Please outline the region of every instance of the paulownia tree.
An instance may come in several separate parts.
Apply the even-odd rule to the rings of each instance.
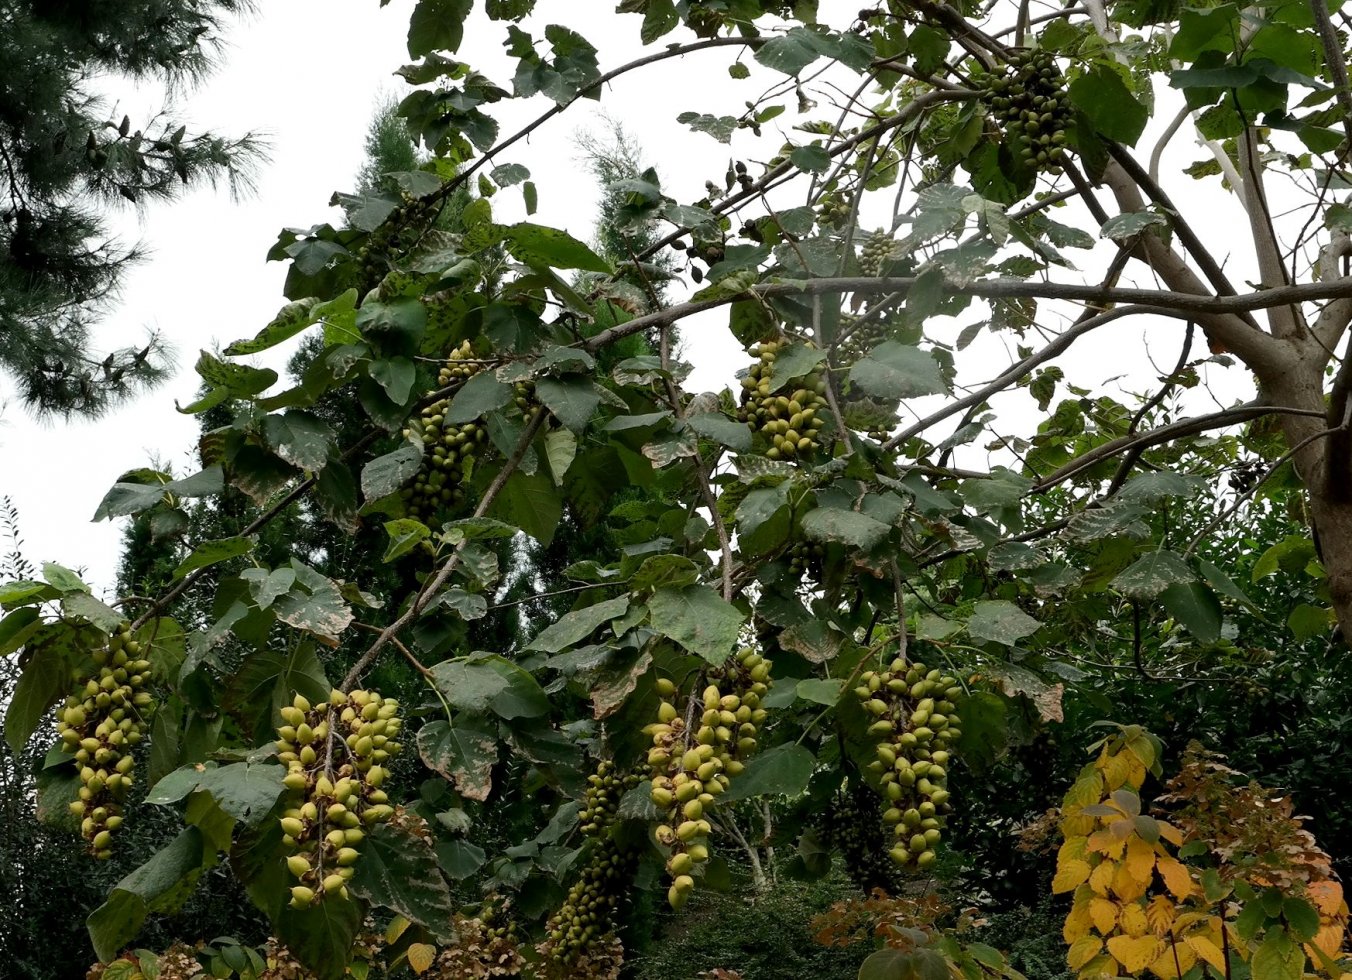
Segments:
[[[530,2],[489,2],[480,20],[464,0],[421,0],[411,18],[402,115],[435,158],[372,192],[339,197],[347,222],[284,231],[269,257],[289,262],[285,308],[258,333],[198,362],[206,392],[186,412],[232,406],[234,421],[204,434],[201,472],[184,478],[133,469],[104,498],[98,518],[157,513],[172,528],[182,499],[242,490],[258,511],[237,535],[209,541],[185,529],[174,585],[123,614],[58,565],[1,588],[0,652],[21,651],[24,671],[5,719],[8,740],[22,746],[54,711],[58,741],[41,773],[42,812],[75,824],[101,858],[140,806],[180,807],[186,827],[88,919],[98,956],[110,959],[205,870],[226,859],[292,954],[326,977],[343,971],[367,910],[384,909],[389,957],[420,972],[615,976],[624,956],[619,928],[635,889],[655,890],[679,909],[701,878],[723,876],[727,856],[793,848],[811,871],[814,813],[842,807],[878,815],[854,848],[889,862],[870,881],[925,874],[941,860],[951,767],[990,763],[1013,713],[1056,721],[1067,650],[1157,631],[1204,657],[1234,641],[1226,611],[1251,600],[1205,547],[1209,523],[1235,519],[1251,495],[1302,489],[1312,535],[1281,540],[1254,567],[1304,569],[1325,582],[1328,606],[1306,604],[1289,621],[1298,638],[1325,633],[1352,615],[1352,505],[1345,498],[1349,374],[1337,354],[1352,311],[1345,211],[1348,98],[1342,37],[1325,2],[1034,5],[900,2],[851,13],[803,2],[627,0],[618,10],[654,51],[613,69],[576,26],[536,24]],[[670,232],[630,256],[608,261],[566,231],[505,214],[544,208],[525,161],[528,135],[662,61],[727,57],[730,86],[769,79],[761,94],[680,114],[685,138],[733,144],[733,158],[697,201],[672,197],[652,170],[616,182],[619,222],[663,222]],[[513,650],[473,651],[469,624],[506,613],[502,539],[549,541],[566,520],[588,545],[542,592],[576,603]],[[407,587],[372,595],[368,565],[326,576],[299,558],[271,566],[252,554],[260,532],[297,501],[344,530],[384,523],[389,547],[368,562],[400,563]],[[1178,358],[1124,401],[1075,365],[1075,352],[1146,320],[1177,337]],[[692,348],[723,322],[748,353],[735,389],[692,395],[670,339],[677,325]],[[1093,793],[1138,789],[1159,750],[1139,729],[1123,729],[1097,765]],[[293,387],[245,360],[313,328],[325,346]],[[1201,413],[1194,405],[1221,357],[1238,359],[1259,390],[1254,400]],[[1251,271],[1229,272],[1239,242],[1187,208],[1195,180],[1247,221]],[[518,65],[509,87],[459,60],[469,31],[499,30]],[[1091,961],[1099,973],[1169,972],[1131,931]],[[923,953],[960,969],[1005,970],[996,954],[938,938]],[[362,406],[370,430],[341,444],[321,412],[335,398]],[[1169,143],[1195,133],[1206,156],[1181,175],[1161,173]],[[662,300],[670,245],[700,289],[680,302]],[[540,103],[535,121],[506,136],[491,113],[506,100]],[[454,914],[450,881],[494,896],[479,915]],[[437,214],[471,180],[480,191],[449,230]],[[995,370],[969,353],[1007,338],[1016,356]],[[166,615],[190,589],[208,594],[193,622]],[[905,951],[876,962],[874,976],[909,975]],[[391,665],[404,665],[412,696],[391,697]],[[1014,399],[1024,390],[1039,410],[1024,432]],[[653,352],[615,356],[616,345],[642,334]],[[1305,954],[1292,924],[1281,962]]]

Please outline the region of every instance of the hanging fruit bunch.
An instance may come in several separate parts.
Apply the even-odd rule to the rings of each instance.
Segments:
[[[569,967],[575,975],[591,975],[590,968],[583,969],[579,960],[610,962],[619,945],[616,929],[621,899],[630,891],[637,857],[633,849],[617,840],[612,832],[615,828],[619,803],[626,790],[638,784],[638,776],[619,773],[611,760],[602,760],[588,779],[585,802],[579,813],[580,829],[592,841],[590,856],[563,903],[546,924],[546,938],[539,948],[542,955],[562,971],[562,975],[570,975]]]
[[[134,758],[131,748],[142,740],[154,699],[142,688],[149,682],[151,664],[141,657],[141,646],[126,622],[116,627],[105,646],[94,648],[90,654],[95,670],[87,674],[57,712],[56,729],[63,751],[74,756],[81,783],[77,799],[70,804],[70,811],[80,820],[81,830],[95,859],[107,859],[111,854],[111,835],[123,824],[122,806],[134,782]]]
[[[826,423],[826,381],[820,367],[815,367],[805,375],[789,379],[772,393],[772,376],[777,355],[785,345],[783,341],[764,341],[748,351],[756,358],[744,379],[740,417],[754,433],[760,432],[771,445],[764,455],[773,460],[791,460],[809,456],[822,446],[818,436]]]
[[[429,969],[419,975],[428,980],[460,980],[464,978],[521,977],[527,963],[519,948],[515,925],[508,907],[494,895],[489,895],[476,914],[456,914],[452,920],[457,941],[442,949]]]
[[[1007,141],[1014,154],[1030,167],[1058,174],[1065,159],[1066,129],[1073,124],[1073,113],[1064,78],[1050,50],[1018,50],[1011,55],[1007,69],[1002,73],[973,74],[973,83],[981,88],[983,98],[1004,129]]]
[[[745,760],[758,748],[756,737],[767,713],[759,704],[769,689],[771,663],[751,648],[744,648],[710,676],[700,698],[690,698],[689,716],[699,715],[699,725],[687,725],[673,701],[677,688],[669,679],[658,679],[657,688],[660,699],[658,721],[644,729],[654,742],[648,760],[651,771],[650,797],[663,819],[655,833],[656,839],[669,853],[665,867],[672,879],[667,898],[674,909],[682,907],[695,885],[693,871],[709,858],[708,836],[712,828],[705,812],[745,768]]]
[[[942,837],[943,816],[949,809],[946,771],[951,759],[950,747],[961,735],[956,703],[964,694],[956,679],[942,671],[897,658],[885,672],[865,671],[855,692],[866,712],[874,719],[867,732],[876,740],[876,758],[868,767],[877,774],[884,797],[883,823],[891,829],[896,839],[888,852],[896,864],[926,869],[936,861],[935,849]]]
[[[847,875],[865,894],[880,887],[890,894],[896,894],[899,877],[897,865],[885,855],[894,844],[877,818],[879,795],[860,779],[852,777],[847,784],[839,789],[828,806],[814,813],[811,824],[823,846],[839,852]]]
[[[388,820],[394,811],[382,786],[389,774],[384,763],[401,749],[393,739],[401,727],[397,701],[360,689],[346,693],[335,690],[328,701],[313,705],[297,693],[292,704],[281,709],[282,724],[278,729],[278,757],[289,769],[283,781],[289,792],[289,805],[280,821],[284,845],[293,852],[287,859],[287,868],[300,882],[291,889],[292,907],[303,908],[329,895],[347,898],[347,882],[352,877],[366,829]]]
[[[438,514],[462,509],[467,499],[466,490],[476,461],[487,439],[487,430],[481,423],[469,422],[457,425],[445,421],[451,399],[445,396],[423,409],[418,430],[426,448],[422,466],[410,485],[402,491],[409,516],[430,525],[434,523]],[[469,342],[465,341],[450,354],[438,374],[438,390],[467,380],[482,369],[475,361]],[[411,436],[415,429],[404,429],[405,437]]]
[[[860,247],[859,260],[860,271],[864,276],[882,276],[896,243],[892,236],[882,231],[875,231],[865,237]]]

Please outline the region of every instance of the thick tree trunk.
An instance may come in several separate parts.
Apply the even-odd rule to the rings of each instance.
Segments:
[[[1309,509],[1322,563],[1327,574],[1331,602],[1344,638],[1352,642],[1352,480],[1352,459],[1348,458],[1345,439],[1322,435],[1328,428],[1323,384],[1327,353],[1313,343],[1291,345],[1297,355],[1280,368],[1260,373],[1261,390],[1272,404],[1303,409],[1320,415],[1281,415],[1282,429],[1289,447],[1302,446],[1295,453],[1296,468],[1308,492]]]

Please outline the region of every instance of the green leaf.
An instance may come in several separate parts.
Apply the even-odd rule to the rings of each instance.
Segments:
[[[420,467],[423,453],[420,447],[411,443],[406,443],[395,450],[373,460],[362,469],[361,480],[363,496],[369,501],[380,499],[394,492],[414,477]]]
[[[154,786],[146,798],[146,802],[161,805],[176,803],[194,792],[208,792],[222,810],[246,826],[254,825],[269,813],[284,790],[282,780],[285,770],[277,764],[241,762],[222,766],[209,762],[186,766],[168,775]]]
[[[1293,895],[1285,898],[1282,907],[1282,913],[1294,937],[1300,942],[1309,942],[1314,938],[1320,927],[1320,916],[1318,910],[1306,899]]]
[[[328,424],[309,412],[293,410],[281,415],[268,415],[264,421],[264,435],[269,446],[285,461],[304,471],[316,472],[325,466],[335,439],[334,433]]]
[[[711,587],[692,585],[681,588],[663,588],[655,592],[649,602],[650,622],[653,629],[716,666],[721,665],[735,649],[739,631],[745,617],[738,609],[723,599]]]
[[[251,537],[236,536],[228,538],[205,541],[197,545],[193,550],[174,570],[173,579],[178,580],[197,569],[206,567],[244,555],[252,551],[257,541]]]
[[[149,860],[120,880],[111,891],[106,901],[88,916],[87,927],[97,956],[105,962],[113,959],[136,936],[150,913],[175,909],[194,890],[202,869],[214,863],[214,853],[208,853],[202,833],[195,827],[187,827],[167,846],[155,852]]]
[[[1133,146],[1142,133],[1149,118],[1149,111],[1133,95],[1117,71],[1105,65],[1099,65],[1070,83],[1069,92],[1072,102],[1088,119],[1097,131],[1105,137]]]
[[[750,452],[752,445],[751,433],[746,424],[733,420],[722,414],[710,412],[693,414],[687,417],[687,422],[691,428],[702,436],[712,440],[737,452]]]
[[[43,578],[54,588],[63,593],[76,592],[90,593],[90,587],[74,572],[54,562],[48,562],[43,564],[42,570]]]
[[[357,933],[363,917],[363,905],[353,901],[319,901],[302,911],[285,905],[275,921],[278,937],[301,963],[316,975],[316,980],[341,980],[352,957]]]
[[[769,796],[797,797],[805,791],[816,766],[816,756],[804,746],[793,743],[786,743],[774,747],[750,759],[743,773],[733,780],[728,791],[720,799],[721,803]]]
[[[560,423],[573,432],[582,433],[600,402],[600,396],[590,381],[580,378],[557,379],[543,378],[536,382],[536,395]]]
[[[1144,555],[1112,580],[1112,586],[1124,595],[1139,599],[1154,599],[1171,586],[1188,584],[1196,581],[1196,577],[1184,559],[1172,552],[1161,550]]]
[[[82,619],[106,633],[111,633],[126,620],[125,616],[119,611],[86,593],[76,592],[62,596],[61,603],[63,617]]]
[[[977,640],[989,641],[1011,646],[1037,631],[1041,625],[1039,621],[1028,615],[1012,602],[1004,600],[978,601],[967,623],[968,633]]]
[[[320,303],[315,297],[306,297],[287,304],[276,315],[253,339],[237,341],[225,348],[224,353],[228,356],[245,356],[259,353],[286,341],[321,319],[355,309],[358,297],[357,289],[352,287],[330,301]]]
[[[807,679],[798,682],[796,686],[796,694],[799,699],[830,706],[837,703],[843,689],[843,681],[839,679]]]
[[[1287,626],[1291,631],[1295,639],[1299,642],[1326,635],[1336,623],[1336,618],[1332,609],[1326,606],[1317,606],[1306,603],[1300,603],[1293,608],[1287,619]]]
[[[459,794],[471,800],[484,801],[492,791],[492,770],[498,759],[496,732],[487,723],[458,718],[454,727],[444,721],[433,721],[421,727],[417,735],[419,754],[428,766],[453,782]]]
[[[425,927],[441,942],[451,942],[455,938],[450,928],[454,909],[446,882],[436,870],[436,858],[430,841],[407,830],[383,823],[367,834],[360,849],[360,857],[355,866],[357,872],[348,886],[356,896],[376,905],[392,910]]]
[[[1182,623],[1202,644],[1212,643],[1219,639],[1223,616],[1221,606],[1214,592],[1200,581],[1171,585],[1160,594],[1160,599],[1170,616]]]
[[[576,456],[578,447],[577,437],[567,428],[555,428],[548,431],[544,437],[545,459],[556,487],[562,487],[564,479]]]
[[[7,607],[18,604],[25,604],[35,601],[46,601],[53,598],[57,598],[57,594],[53,587],[47,584],[30,580],[17,580],[0,584],[0,607]]]
[[[440,51],[455,53],[463,40],[464,22],[473,7],[473,0],[419,0],[410,17],[407,44],[408,55],[414,59]]]
[[[516,527],[542,544],[550,543],[562,517],[562,501],[550,478],[542,473],[526,474],[518,470],[509,478],[490,511],[492,515]]]
[[[778,352],[770,373],[770,390],[774,392],[788,387],[796,380],[806,376],[825,360],[825,352],[798,342],[780,348]]]
[[[300,642],[262,649],[247,655],[228,684],[225,702],[228,711],[258,738],[271,737],[278,720],[281,707],[290,704],[297,693],[316,703],[327,699],[332,688],[325,674],[323,665],[316,654],[314,642]]]
[[[601,625],[623,616],[628,611],[630,599],[626,596],[604,601],[567,613],[543,630],[526,648],[551,653],[558,653],[588,637]]]
[[[958,745],[966,764],[977,770],[993,765],[1005,750],[1008,730],[1006,700],[988,691],[974,691],[964,700],[962,709],[962,735]]]
[[[506,683],[505,688],[490,699],[489,706],[494,713],[506,720],[541,717],[549,712],[550,705],[548,697],[533,676],[522,667],[500,656],[491,656],[485,661]]]
[[[273,602],[273,607],[279,620],[296,628],[333,640],[348,626],[353,617],[351,610],[335,582],[293,558],[292,567],[297,573],[296,586]]]
[[[1208,481],[1203,477],[1191,476],[1167,470],[1141,474],[1128,481],[1116,495],[1116,500],[1152,504],[1171,498],[1190,499],[1206,488]]]
[[[412,360],[402,355],[389,358],[377,360],[370,364],[368,370],[369,376],[381,386],[392,402],[401,405],[408,403],[416,377],[416,369]]]
[[[795,77],[806,67],[818,59],[820,54],[808,31],[800,27],[794,27],[784,34],[770,39],[756,49],[754,56],[756,61],[768,68]]]
[[[508,689],[509,680],[483,659],[444,661],[430,667],[430,680],[452,708],[474,714],[485,714],[494,698]]]
[[[1139,211],[1120,214],[1110,219],[1102,225],[1099,234],[1101,238],[1114,240],[1120,243],[1132,239],[1151,227],[1168,227],[1168,220],[1164,215],[1151,211]]]
[[[541,265],[553,268],[574,269],[608,274],[613,271],[607,262],[595,253],[586,245],[564,231],[532,223],[524,222],[502,228],[504,241],[509,251],[522,262],[533,265]]]
[[[700,567],[693,561],[683,556],[672,554],[662,554],[647,558],[630,580],[629,587],[632,593],[636,593],[663,587],[684,587],[699,581]],[[642,607],[638,607],[634,615],[643,616]],[[633,616],[625,619],[632,620]]]
[[[687,111],[679,114],[677,118],[677,122],[688,125],[692,131],[708,134],[721,143],[730,143],[732,134],[737,129],[737,119],[732,116],[716,116]]]
[[[429,528],[421,522],[410,518],[401,518],[384,523],[384,527],[391,540],[381,561],[388,563],[406,554],[429,536],[431,532]]]
[[[815,173],[824,173],[830,166],[831,157],[824,147],[812,144],[796,147],[789,153],[789,160],[794,166],[806,172]]]
[[[27,640],[43,625],[39,610],[32,607],[23,607],[0,619],[0,656],[6,656],[22,647]]]
[[[808,512],[802,519],[801,526],[806,537],[813,541],[836,542],[865,551],[870,551],[885,540],[891,529],[888,525],[864,514],[822,506]]]
[[[77,635],[72,629],[54,630],[52,635],[31,646],[31,652],[23,668],[23,672],[13,690],[5,715],[5,737],[16,757],[20,755],[29,738],[42,722],[49,708],[60,700],[70,686],[70,670],[80,652],[76,645]],[[31,637],[42,625],[37,609],[25,608],[12,613],[0,623],[0,636],[11,630],[10,641],[19,636]]]
[[[919,980],[915,965],[916,957],[914,953],[892,948],[885,948],[869,955],[860,966],[857,980]]]
[[[894,400],[942,393],[947,390],[938,363],[930,352],[893,341],[885,341],[851,367],[849,378],[851,383],[870,396]]]
[[[736,518],[740,548],[751,555],[764,554],[785,542],[791,530],[792,517],[788,502],[789,483],[785,482],[770,488],[760,488],[750,491],[738,506]]]
[[[1252,956],[1250,974],[1252,980],[1301,980],[1304,974],[1305,956],[1301,946],[1293,940],[1285,930],[1269,928],[1261,945]]]
[[[458,425],[479,419],[507,405],[513,398],[513,388],[501,382],[491,372],[483,371],[471,377],[456,393],[446,414],[446,421]]]

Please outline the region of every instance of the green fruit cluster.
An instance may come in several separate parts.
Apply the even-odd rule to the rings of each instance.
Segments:
[[[860,246],[859,263],[861,273],[866,276],[881,276],[896,244],[893,238],[884,232],[879,231],[869,234]]]
[[[141,658],[142,647],[125,622],[115,629],[106,646],[90,651],[95,668],[67,698],[57,713],[56,728],[62,749],[75,757],[81,783],[77,799],[70,804],[70,811],[80,820],[81,830],[95,859],[110,858],[112,834],[123,824],[123,802],[134,783],[134,758],[131,748],[142,740],[154,699],[143,688],[150,678],[150,662]]]
[[[588,836],[599,839],[608,833],[614,821],[620,801],[625,792],[637,784],[638,778],[635,774],[620,774],[612,760],[599,761],[596,772],[589,775],[584,805],[579,814],[580,829]]]
[[[288,804],[280,821],[284,845],[293,852],[287,858],[287,868],[300,882],[291,889],[291,906],[301,909],[328,895],[347,898],[347,883],[353,875],[365,829],[390,819],[394,811],[382,786],[389,774],[384,763],[401,749],[393,739],[401,727],[398,702],[364,690],[334,691],[328,701],[313,705],[300,694],[280,711],[282,723],[278,728],[278,759],[289,767],[283,781],[289,793]]]
[[[791,573],[800,577],[820,580],[822,571],[822,563],[825,557],[825,545],[816,541],[797,541],[786,549],[784,556],[788,563]]]
[[[595,842],[580,876],[573,884],[565,900],[546,925],[545,955],[556,964],[572,964],[585,954],[593,954],[618,942],[615,930],[620,901],[629,889],[636,858],[632,849],[616,840],[612,835],[620,801],[626,790],[637,784],[637,776],[619,773],[613,761],[606,759],[599,762],[595,771],[589,775],[584,804],[579,814],[580,829]]]
[[[422,466],[410,486],[404,489],[403,494],[409,515],[429,525],[434,523],[438,514],[457,511],[467,500],[466,490],[477,458],[487,440],[487,430],[482,424],[471,422],[458,425],[446,422],[445,416],[451,399],[445,396],[423,409],[418,429],[426,450]],[[438,389],[466,381],[480,370],[481,366],[473,361],[474,356],[469,342],[465,341],[449,355],[438,375]],[[414,428],[404,430],[405,437],[414,433]]]
[[[402,197],[402,202],[377,229],[373,230],[355,254],[358,265],[361,291],[365,292],[379,284],[388,271],[391,261],[408,253],[415,245],[422,234],[435,220],[440,203],[430,198],[418,198],[406,193]]]
[[[841,366],[851,365],[868,354],[881,343],[888,339],[888,329],[883,319],[878,316],[856,316],[842,315],[839,332],[840,341],[836,344],[832,363]]]
[[[886,855],[893,843],[877,816],[879,805],[879,795],[862,781],[853,777],[846,786],[841,787],[828,806],[814,813],[811,824],[824,846],[840,853],[847,876],[866,894],[879,887],[891,895],[898,892],[899,877],[897,865]]]
[[[499,909],[495,896],[489,896],[476,915],[456,915],[452,923],[457,941],[443,948],[430,968],[419,975],[426,980],[462,980],[466,978],[521,977],[527,963],[520,951],[514,921],[505,909]]]
[[[657,722],[644,728],[653,743],[647,759],[651,772],[650,797],[663,819],[654,832],[658,843],[669,852],[665,868],[672,879],[667,900],[677,910],[684,904],[695,885],[693,872],[709,858],[708,835],[712,829],[705,812],[745,768],[745,759],[757,749],[756,736],[767,715],[760,703],[769,688],[771,663],[749,647],[738,652],[723,669],[712,675],[698,700],[693,698],[689,709],[692,720],[698,712],[699,725],[687,725],[672,699],[677,692],[671,680],[659,679],[656,686],[660,699]]]
[[[917,662],[910,664],[898,657],[885,672],[865,671],[855,691],[866,713],[874,719],[867,732],[877,740],[876,757],[868,766],[877,775],[884,797],[883,823],[891,829],[896,839],[888,853],[897,864],[927,869],[936,861],[935,848],[942,838],[942,817],[948,810],[947,769],[951,759],[950,745],[961,736],[956,704],[964,692],[955,678]]]
[[[761,432],[771,444],[765,455],[771,459],[790,460],[809,455],[820,447],[819,434],[826,421],[824,413],[827,403],[824,397],[827,382],[819,369],[815,369],[805,376],[793,379],[797,386],[791,390],[785,385],[786,394],[776,394],[771,392],[771,376],[778,353],[785,344],[781,341],[766,341],[751,348],[750,353],[756,358],[743,381],[741,416],[753,433]]]
[[[563,903],[546,923],[545,955],[557,963],[573,962],[595,949],[609,946],[617,942],[616,919],[621,899],[631,888],[636,859],[633,849],[620,844],[612,838],[607,837],[596,844],[578,879],[572,885]]]
[[[1073,112],[1063,77],[1051,51],[1040,49],[1014,52],[1004,74],[984,74],[973,79],[980,86],[984,99],[1000,121],[1015,153],[1029,166],[1058,174],[1065,159],[1066,129],[1073,123]]]

